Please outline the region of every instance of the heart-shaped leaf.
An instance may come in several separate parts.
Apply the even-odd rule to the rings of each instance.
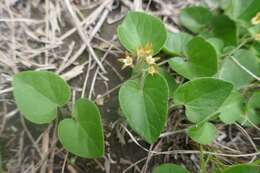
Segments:
[[[212,45],[201,37],[195,37],[191,41],[190,40],[186,46],[186,53],[188,57],[188,59],[186,62],[184,58],[175,57],[177,58],[172,58],[169,62],[171,68],[186,78],[191,79],[198,77],[208,77],[212,76],[217,73],[218,65],[217,55],[216,51]]]
[[[202,7],[187,7],[181,11],[180,17],[180,21],[182,25],[191,31],[195,33],[197,33],[201,31],[210,24],[211,21],[213,16],[212,15],[210,11],[206,8]]]
[[[232,166],[230,167],[225,169],[222,173],[259,173],[260,170],[259,169],[257,166],[248,164],[249,165],[243,164],[239,165]]]
[[[219,117],[224,123],[229,124],[234,123],[240,119],[241,119],[242,107],[243,98],[239,92],[237,91],[233,91],[226,100],[220,108],[219,110],[220,114]]]
[[[125,117],[130,126],[140,135],[148,142],[151,143],[155,142],[159,136],[162,129],[163,129],[166,122],[168,109],[168,87],[167,83],[164,78],[159,75],[153,75],[155,76],[147,75],[144,80],[143,83],[137,80],[129,80],[121,86],[119,93],[119,98],[120,106]]]
[[[161,68],[160,70],[160,74],[166,79],[168,85],[169,91],[169,96],[172,97],[173,97],[173,95],[178,86],[178,84],[177,84],[175,79],[174,76],[173,76],[165,70]]]
[[[121,25],[119,25],[117,32],[118,37],[123,46],[128,50],[133,53],[136,53],[137,49],[143,47],[144,47],[148,44],[152,44],[153,55],[157,54],[163,46],[167,38],[167,33],[164,24],[157,18],[142,12],[129,12]]]
[[[223,15],[219,15],[219,16],[214,17],[212,22],[212,26],[214,35],[222,40],[223,40],[225,46],[236,45],[237,43],[237,30],[236,23],[227,17],[228,16]]]
[[[175,104],[180,105],[185,105],[186,111],[186,115],[189,120],[196,123],[201,121],[216,112],[226,99],[228,97],[232,90],[233,86],[228,82],[221,80],[213,78],[200,78],[187,82],[178,88],[177,89],[174,94],[174,100]]]
[[[229,57],[227,57],[224,61],[220,70],[219,74],[219,78],[228,81],[232,83],[236,89],[239,89],[246,86],[254,80],[254,78],[243,69],[235,62]],[[236,51],[233,56],[235,60],[239,62],[239,63],[251,72],[257,76],[260,74],[259,64],[258,63],[257,58],[251,51],[242,49],[237,51]]]
[[[164,45],[163,50],[166,53],[170,55],[176,55],[183,56],[185,51],[185,47],[188,42],[192,39],[192,36],[186,33],[182,32],[175,33],[171,32],[168,32],[167,36],[167,40]]]
[[[195,141],[199,143],[204,145],[211,144],[215,138],[217,134],[217,130],[215,126],[212,123],[206,122],[201,124],[195,125],[193,126],[188,129],[188,133],[189,137],[193,139]]]
[[[182,167],[178,165],[172,164],[163,164],[155,168],[152,172],[153,173],[190,173],[189,171]]]
[[[66,82],[63,79],[51,72],[41,71],[35,72],[37,71],[28,71],[24,72],[16,73],[12,84],[14,89],[13,91],[15,100],[17,105],[19,109],[26,118],[31,121],[38,124],[47,123],[55,119],[57,112],[57,107],[62,106],[69,100],[70,96],[70,89]]]
[[[58,136],[60,141],[63,145],[65,149],[72,153],[85,158],[93,158],[102,157],[104,153],[104,142],[103,129],[101,123],[101,119],[99,110],[96,105],[92,102],[88,100],[84,99],[78,99],[74,106],[73,115],[76,119],[65,119],[60,122],[58,128]]]

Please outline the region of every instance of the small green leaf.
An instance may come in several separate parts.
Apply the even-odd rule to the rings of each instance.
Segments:
[[[152,172],[153,173],[190,173],[190,172],[181,166],[173,164],[163,164],[155,168]]]
[[[73,115],[74,119],[65,119],[60,122],[58,128],[58,136],[60,141],[63,145],[65,149],[72,153],[85,158],[93,158],[102,157],[104,153],[104,139],[100,113],[98,107],[92,102],[88,100],[84,99],[78,99],[74,106]]]
[[[237,21],[239,21],[246,25],[249,25],[251,20],[256,14],[256,13],[260,11],[260,1],[258,0],[232,0],[230,4],[226,7],[225,12],[233,19]]]
[[[186,33],[182,32],[174,33],[172,32],[168,32],[167,39],[167,40],[164,45],[163,50],[165,52],[168,54],[173,55],[171,56],[177,55],[181,56],[184,55],[185,50],[184,50],[186,45],[192,38],[192,36]]]
[[[259,112],[260,106],[260,91],[255,91],[249,100],[246,106],[246,109],[242,113],[239,122],[244,126],[251,126],[260,124],[260,110]]]
[[[159,19],[155,17],[142,12],[131,12],[133,11],[129,12],[121,25],[119,25],[117,32],[118,37],[123,46],[132,53],[136,53],[136,52],[138,48],[146,46],[148,44],[152,44],[153,52],[154,55],[158,53],[160,51],[164,44],[167,38],[167,33],[164,25]]]
[[[200,78],[187,82],[178,88],[177,89],[174,94],[174,103],[178,105],[185,105],[186,111],[186,115],[189,120],[196,123],[201,121],[216,112],[226,99],[228,97],[232,90],[233,86],[229,83],[222,80],[217,79],[213,78]]]
[[[254,92],[249,101],[248,105],[252,108],[256,109],[260,109],[260,91],[255,91],[257,92]]]
[[[195,33],[197,33],[201,31],[209,25],[213,17],[211,13],[207,8],[201,7],[187,7],[181,11],[180,17],[180,21],[182,25],[191,31]]]
[[[139,80],[129,80],[121,86],[119,93],[119,100],[120,106],[125,117],[130,126],[149,143],[152,143],[156,141],[165,125],[167,117],[168,105],[168,87],[167,83],[165,79],[159,75],[155,75],[153,76],[149,75],[145,77],[143,86],[143,88]]]
[[[249,165],[243,164],[239,165],[232,166],[230,167],[225,169],[222,173],[259,173],[260,170],[259,169],[257,166],[248,164]]]
[[[243,98],[239,92],[237,91],[233,91],[226,100],[220,108],[219,110],[220,114],[219,116],[222,122],[227,123],[225,124],[230,124],[234,123],[240,119],[241,117],[242,106]]]
[[[54,119],[55,119],[57,112],[57,108],[67,103],[70,97],[70,89],[66,82],[63,79],[51,72],[41,71],[35,72],[37,71],[28,71],[22,72],[16,74],[13,81],[14,95],[15,100],[17,105],[19,109],[26,118],[32,122],[40,124],[44,123],[48,123]]]
[[[257,25],[256,25],[252,27],[248,28],[249,33],[250,33],[253,38],[256,38],[256,35],[260,33],[260,24],[259,24]]]
[[[213,31],[214,35],[222,40],[223,40],[225,46],[236,45],[237,43],[237,28],[235,22],[228,18],[228,17],[224,15],[220,15],[215,17],[214,16],[212,23]]]
[[[172,58],[169,62],[171,68],[186,78],[191,79],[199,77],[208,77],[212,76],[217,73],[218,65],[217,54],[213,46],[208,42],[204,39],[200,37],[195,37],[191,41],[190,40],[186,46],[186,53],[188,57],[188,59],[186,62],[184,58],[175,57],[177,58]]]
[[[188,129],[188,134],[190,138],[199,143],[204,145],[211,144],[214,140],[217,134],[217,130],[215,126],[212,123],[206,122],[205,123],[196,125],[193,126]]]
[[[236,89],[239,89],[246,86],[254,80],[254,78],[243,69],[229,57],[227,57],[224,61],[220,70],[219,74],[219,78],[228,81],[232,83]],[[243,66],[251,72],[257,76],[260,74],[259,64],[258,63],[257,58],[251,51],[242,49],[235,52],[233,57],[236,60]]]

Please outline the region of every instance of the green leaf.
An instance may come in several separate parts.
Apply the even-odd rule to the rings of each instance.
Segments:
[[[217,134],[217,130],[215,126],[212,123],[206,122],[201,124],[195,125],[193,126],[188,129],[188,134],[190,138],[199,143],[204,145],[211,144],[215,138]]]
[[[260,124],[260,91],[257,91],[253,93],[253,94],[250,98],[246,106],[246,109],[242,113],[239,122],[244,126],[251,126]]]
[[[230,4],[229,5],[225,10],[225,11],[231,18],[235,20],[240,21],[244,24],[247,25],[249,25],[251,20],[256,14],[256,13],[260,11],[260,1],[258,0],[231,0]]]
[[[241,119],[242,106],[243,98],[239,92],[237,91],[233,91],[226,100],[220,108],[219,110],[220,114],[219,117],[223,123],[230,124],[234,123],[240,119]]]
[[[254,92],[249,101],[248,104],[251,108],[258,109],[260,109],[260,91],[255,91],[257,92]]]
[[[182,25],[191,31],[195,33],[201,32],[204,29],[209,25],[213,17],[211,13],[207,8],[201,7],[187,7],[181,11],[180,17],[180,21]]]
[[[85,158],[91,158],[102,157],[104,153],[104,139],[100,113],[98,107],[92,102],[86,99],[80,99],[75,102],[73,113],[73,117],[76,119],[65,119],[60,122],[58,128],[58,136],[60,141],[63,145],[65,149],[72,153]]]
[[[190,172],[181,166],[173,164],[163,164],[155,168],[152,172],[153,173],[190,173]]]
[[[236,89],[239,89],[246,86],[254,80],[254,78],[243,69],[229,57],[227,57],[224,61],[221,68],[219,72],[219,78],[228,81],[232,83]],[[233,56],[235,60],[236,60],[247,69],[251,72],[257,76],[260,74],[259,65],[257,59],[257,58],[252,52],[248,50],[241,49],[237,51],[236,51]]]
[[[159,136],[162,129],[163,129],[166,122],[168,109],[168,96],[169,96],[167,83],[165,79],[159,75],[155,75],[153,76],[149,75],[145,77],[143,85],[137,80],[129,80],[121,86],[119,93],[119,98],[120,106],[125,117],[130,126],[140,135],[148,142],[151,143],[155,142]]]
[[[207,40],[215,49],[217,53],[218,57],[220,57],[222,53],[222,49],[224,48],[224,43],[221,39],[213,37],[209,38]]]
[[[121,25],[119,25],[117,32],[118,37],[123,46],[132,53],[136,53],[137,49],[151,43],[152,44],[153,52],[154,55],[158,53],[163,46],[167,38],[167,33],[164,24],[157,18],[142,12],[136,12],[130,11],[132,12],[129,12]]]
[[[230,167],[225,169],[222,173],[259,173],[260,170],[259,169],[257,166],[248,164],[249,165],[243,164],[239,165],[232,166]]]
[[[186,33],[182,32],[175,33],[171,32],[168,32],[167,39],[167,40],[164,45],[163,50],[165,52],[173,56],[173,55],[177,55],[181,56],[184,55],[185,50],[184,49],[186,45],[192,38],[192,36]]]
[[[229,95],[231,93],[233,86],[229,83],[222,80],[217,79],[213,78],[200,78],[187,82],[175,90],[174,99],[175,104],[180,105],[185,105],[186,111],[186,115],[189,120],[196,123],[201,121],[205,119],[217,111]]]
[[[70,89],[66,82],[63,79],[51,72],[41,71],[35,72],[37,71],[27,71],[25,72],[21,72],[16,74],[12,84],[14,89],[13,91],[15,100],[18,108],[27,119],[35,123],[41,124],[44,123],[48,123],[54,119],[55,119],[57,112],[57,107],[62,106],[67,103],[70,97]]]
[[[162,68],[160,69],[160,73],[166,80],[168,85],[169,91],[169,96],[172,97],[173,97],[174,91],[177,89],[178,85],[176,82],[175,78],[165,70]]]
[[[214,35],[222,40],[223,40],[225,46],[236,45],[237,43],[237,28],[235,22],[228,18],[228,17],[224,15],[220,15],[215,17],[214,17],[212,22],[212,26]]]
[[[249,28],[248,29],[249,32],[253,38],[256,38],[256,35],[260,33],[260,24],[253,26]]]
[[[191,79],[199,77],[207,77],[212,76],[217,73],[218,65],[217,54],[213,46],[208,42],[204,39],[200,37],[194,37],[186,46],[186,53],[188,57],[188,58],[187,62],[184,58],[175,57],[177,58],[172,58],[169,62],[171,68],[186,78]]]

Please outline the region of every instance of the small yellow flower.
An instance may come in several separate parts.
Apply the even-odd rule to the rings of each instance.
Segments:
[[[255,40],[260,41],[260,33],[257,33],[255,36]]]
[[[147,59],[145,59],[147,64],[151,65],[156,64],[156,60],[157,61],[161,58],[157,57],[152,57],[152,55],[150,55],[145,58]]]
[[[137,51],[137,56],[140,57],[144,57],[152,54],[152,52],[153,48],[152,43],[148,42],[150,43],[148,43],[143,47],[138,48]]]
[[[257,25],[260,24],[260,12],[258,12],[255,17],[254,16],[251,20],[251,22],[253,25]]]
[[[158,72],[157,66],[153,64],[154,65],[150,65],[148,68],[148,73],[152,75],[157,74],[155,73],[159,73]]]
[[[127,67],[133,67],[133,58],[131,56],[127,55],[126,56],[125,58],[121,58],[117,60],[123,63],[123,65],[122,69],[125,69]]]

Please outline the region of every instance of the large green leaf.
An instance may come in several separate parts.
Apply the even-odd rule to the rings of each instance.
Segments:
[[[129,12],[121,25],[119,25],[117,32],[118,37],[123,46],[128,50],[133,53],[137,53],[136,52],[138,48],[146,46],[148,44],[152,44],[153,52],[153,54],[157,54],[163,46],[167,38],[167,33],[164,24],[157,18],[142,12],[131,12],[133,11]]]
[[[148,142],[151,143],[155,142],[159,136],[161,131],[164,127],[167,118],[168,104],[168,87],[167,83],[165,79],[159,75],[155,75],[153,76],[149,75],[145,77],[142,87],[142,82],[135,80],[129,80],[121,86],[119,93],[119,98],[120,106],[127,121],[132,128]]]
[[[259,173],[260,171],[258,167],[257,166],[248,164],[249,165],[243,164],[239,165],[232,166],[230,167],[225,169],[222,173]]]
[[[226,100],[220,108],[219,110],[220,114],[219,116],[222,121],[227,124],[230,124],[235,122],[241,119],[242,107],[243,98],[239,92],[237,91],[233,91]]]
[[[175,78],[165,70],[162,68],[160,69],[160,73],[166,80],[168,85],[169,91],[169,96],[172,97],[173,97],[174,91],[177,89],[178,85],[176,82]]]
[[[231,2],[226,6],[225,11],[230,17],[236,20],[242,21],[243,23],[248,24],[249,24],[251,20],[256,14],[256,13],[260,11],[260,1],[258,0],[230,0]]]
[[[70,89],[66,82],[63,79],[51,72],[41,71],[35,72],[37,71],[28,71],[22,72],[16,74],[13,81],[13,87],[14,97],[17,105],[19,109],[26,118],[31,121],[38,124],[47,123],[51,121],[56,117],[57,111],[57,107],[62,106],[69,100],[70,96]]]
[[[163,50],[165,52],[168,54],[172,55],[176,55],[183,56],[185,51],[185,47],[188,42],[192,39],[192,36],[186,33],[182,32],[175,33],[171,32],[168,32],[167,36],[167,40],[164,45]]]
[[[195,141],[199,143],[204,145],[211,144],[215,138],[217,134],[217,130],[215,126],[212,123],[206,122],[201,124],[195,125],[193,126],[188,129],[188,133],[189,137],[190,137]]]
[[[212,45],[201,37],[195,37],[191,41],[190,40],[186,46],[186,52],[188,60],[187,61],[183,58],[175,57],[177,58],[172,58],[169,62],[171,68],[186,78],[191,79],[199,77],[207,77],[212,76],[217,73],[218,65],[217,55],[216,51]]]
[[[224,61],[220,70],[219,74],[219,78],[228,81],[232,83],[236,89],[239,89],[246,86],[254,80],[254,78],[243,69],[235,62],[229,57],[227,57]],[[236,51],[234,55],[233,56],[235,60],[236,60],[243,66],[251,72],[257,76],[260,74],[259,64],[258,63],[257,58],[251,51],[242,49],[237,51]]]
[[[211,21],[213,16],[212,15],[210,11],[206,8],[202,7],[187,7],[181,11],[180,17],[180,21],[182,25],[191,31],[197,33],[201,31],[210,24]]]
[[[222,53],[222,49],[224,48],[224,43],[221,39],[214,37],[210,37],[212,38],[208,38],[207,40],[215,49],[217,53],[218,57],[220,57]]]
[[[155,168],[152,172],[153,173],[190,173],[190,172],[181,166],[173,164],[163,164]]]
[[[220,15],[215,17],[214,17],[212,22],[212,26],[214,35],[222,40],[223,40],[225,46],[236,45],[237,43],[237,28],[235,22],[228,18],[228,17],[224,15]]]
[[[174,99],[175,104],[180,105],[185,105],[186,111],[186,115],[189,120],[193,122],[198,122],[203,120],[217,111],[229,95],[232,90],[233,86],[229,83],[222,80],[217,79],[213,78],[200,78],[187,82],[175,90]]]
[[[91,158],[102,157],[104,153],[104,140],[103,131],[99,109],[97,107],[94,103],[88,100],[84,99],[78,99],[74,106],[73,115],[74,119],[65,119],[61,121],[58,127],[58,136],[60,141],[63,145],[66,150],[79,156],[87,158]]]

